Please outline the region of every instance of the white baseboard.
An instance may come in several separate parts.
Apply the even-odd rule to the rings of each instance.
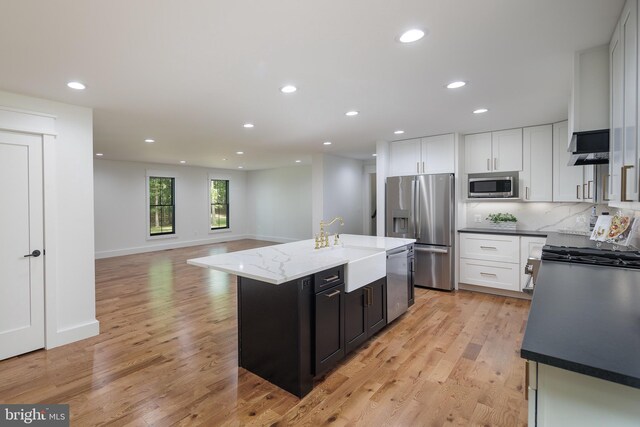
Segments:
[[[172,242],[148,245],[149,246],[136,247],[113,250],[105,251],[100,251],[95,253],[95,258],[100,259],[128,255],[150,252],[187,247],[211,244],[237,240],[255,238],[250,235],[236,235],[234,236],[227,236],[213,237],[205,239],[177,242]]]
[[[511,297],[521,299],[531,300],[533,298],[527,293],[500,289],[462,283],[459,283],[458,289],[463,290],[484,293],[501,296]]]
[[[99,321],[94,320],[84,324],[57,331],[52,337],[48,336],[46,342],[46,348],[49,349],[68,344],[95,336],[99,334]]]

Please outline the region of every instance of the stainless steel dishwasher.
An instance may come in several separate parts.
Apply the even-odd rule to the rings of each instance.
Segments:
[[[387,273],[387,323],[390,323],[405,312],[407,311],[409,300],[410,274],[408,261],[411,250],[411,246],[407,246],[393,250],[387,252],[387,261],[386,265]]]

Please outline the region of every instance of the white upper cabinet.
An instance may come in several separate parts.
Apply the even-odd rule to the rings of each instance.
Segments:
[[[621,194],[622,201],[638,201],[637,140],[637,117],[638,63],[638,19],[637,0],[629,0],[626,4],[621,17],[620,28],[624,49],[623,70],[624,87],[623,128],[623,165],[625,169],[621,173],[621,179],[626,179],[626,183],[621,188],[625,190],[625,194]],[[628,96],[632,93],[636,96]]]
[[[455,141],[454,134],[448,134],[423,138],[421,139],[421,157],[423,164],[423,173],[431,174],[440,173],[454,173],[455,165]]]
[[[583,201],[584,167],[578,166],[567,166],[571,154],[567,151],[568,129],[568,123],[566,121],[553,124],[553,202],[570,202]]]
[[[477,134],[465,135],[465,173],[476,173],[491,172],[493,167],[492,162],[492,139],[491,132]]]
[[[522,157],[523,149],[522,128],[514,129],[470,135],[465,135],[465,169],[466,173],[500,172],[507,171],[521,171],[523,166],[523,161]]]
[[[638,113],[638,0],[627,0],[609,45],[610,89],[610,162],[609,197],[611,202],[635,202],[634,209],[638,209],[640,172],[638,170],[638,137],[637,133]]]
[[[414,175],[420,173],[421,159],[420,160],[421,153],[420,138],[410,140],[394,142],[390,144],[390,153],[389,176],[395,176]]]
[[[623,123],[624,92],[623,65],[624,60],[623,55],[623,46],[621,38],[620,25],[618,25],[615,30],[610,44],[610,80],[611,88],[610,99],[611,103],[610,110],[610,165],[609,198],[613,201],[620,201],[620,196],[621,180],[620,173],[623,163],[623,135],[622,131]]]
[[[421,174],[450,173],[454,173],[455,165],[455,138],[454,134],[442,135],[402,141],[394,142],[390,144],[390,159],[389,176],[399,176]]]
[[[553,132],[552,125],[541,125],[543,126],[528,127],[523,129],[523,168],[520,174],[520,197],[525,201],[550,202],[553,200],[553,183],[552,174],[548,172],[550,167],[553,163]]]
[[[508,171],[521,171],[523,166],[523,138],[522,129],[512,129],[502,131],[492,132],[493,170],[497,172]]]

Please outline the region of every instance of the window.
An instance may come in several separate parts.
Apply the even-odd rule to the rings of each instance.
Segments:
[[[149,177],[149,232],[150,236],[175,234],[175,178],[163,177]]]
[[[229,191],[229,180],[224,180],[210,179],[210,220],[211,230],[222,229],[229,228],[229,199],[228,195]]]

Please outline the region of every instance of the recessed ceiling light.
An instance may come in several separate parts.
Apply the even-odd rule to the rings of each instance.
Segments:
[[[103,156],[103,153],[96,153],[96,156],[101,157]]]
[[[245,128],[252,128],[255,126],[251,123],[246,123],[242,126]]]
[[[297,89],[295,86],[291,85],[285,85],[279,90],[284,93],[292,93],[297,91]]]
[[[405,32],[399,37],[399,41],[403,43],[409,43],[417,41],[423,38],[425,34],[425,32],[419,29],[412,29]]]
[[[245,167],[242,166],[238,166],[238,169],[242,169]]]
[[[347,116],[355,116],[359,114],[359,112],[354,110],[350,111],[349,111],[344,114]]]
[[[375,157],[378,155],[375,153],[373,153],[372,156]]]
[[[76,90],[82,90],[86,89],[86,87],[83,83],[76,81],[71,81],[67,83],[67,85],[68,87]]]
[[[466,85],[466,82],[462,81],[456,81],[449,83],[446,87],[449,89],[455,89],[460,88]]]
[[[242,151],[237,151],[236,154],[238,155],[242,155],[245,153]]]
[[[301,160],[295,160],[295,163],[301,163]]]
[[[228,159],[226,158],[222,158],[223,161],[226,161]]]
[[[404,130],[397,130],[393,132],[395,133],[394,134],[398,135],[400,134],[404,134]]]
[[[480,114],[485,113],[489,111],[487,108],[481,108],[474,110],[473,113],[476,114]]]
[[[327,145],[332,145],[332,142],[328,141],[324,142],[323,141],[323,145],[329,146]]]
[[[184,160],[180,160],[181,165],[182,164],[185,164],[187,162]]]
[[[156,141],[153,139],[145,139],[145,142],[148,143],[153,143]]]

